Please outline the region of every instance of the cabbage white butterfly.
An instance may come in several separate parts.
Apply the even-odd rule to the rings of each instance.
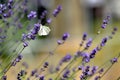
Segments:
[[[51,30],[50,29],[50,28],[41,24],[40,29],[38,32],[39,37],[40,36],[44,36],[48,35]]]

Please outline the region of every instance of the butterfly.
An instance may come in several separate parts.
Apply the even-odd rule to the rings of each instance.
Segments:
[[[50,28],[41,24],[40,29],[38,32],[38,35],[41,36],[45,36],[49,34],[51,30],[50,29]]]

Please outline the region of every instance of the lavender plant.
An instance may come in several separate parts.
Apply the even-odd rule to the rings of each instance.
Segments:
[[[107,43],[107,42],[113,38],[117,31],[117,27],[114,27],[110,34],[109,35],[105,35],[97,45],[91,51],[90,49],[92,45],[92,44],[96,38],[88,38],[88,34],[87,33],[83,33],[83,35],[77,51],[73,54],[67,53],[64,57],[60,59],[56,66],[52,66],[51,70],[51,65],[48,59],[54,55],[56,55],[55,51],[60,47],[58,46],[63,46],[67,40],[70,36],[70,34],[66,32],[63,35],[57,42],[56,48],[49,52],[48,53],[46,57],[41,61],[40,60],[39,66],[35,66],[37,67],[31,71],[28,71],[29,66],[26,62],[22,62],[22,67],[17,74],[16,79],[17,80],[102,80],[102,79],[105,75],[112,67],[115,63],[117,63],[120,56],[120,54],[117,55],[101,65],[102,66],[92,65],[90,64],[92,60],[96,57],[97,53],[101,51]],[[45,17],[47,15],[47,11],[43,11],[41,17],[40,15],[40,19],[36,19],[37,15],[37,11],[29,11],[27,5],[28,0],[21,0],[23,1],[15,0],[9,0],[4,4],[0,4],[0,31],[0,79],[3,80],[7,80],[7,77],[6,73],[10,70],[11,67],[15,67],[17,63],[21,61],[23,57],[22,53],[25,48],[29,46],[31,40],[35,40],[39,34],[40,36],[43,29],[40,29],[43,27],[41,22]],[[106,28],[110,20],[110,16],[107,16],[103,21],[101,27],[98,31],[97,37],[101,34],[98,32],[104,31]],[[62,10],[62,8],[59,4],[56,9],[52,12],[53,17],[57,17],[58,13]],[[47,26],[51,23],[52,19],[53,18],[48,18],[46,21]],[[79,73],[79,78],[75,79],[78,75]],[[110,64],[108,65],[106,67],[106,64]],[[116,79],[119,80],[119,79],[120,78]]]

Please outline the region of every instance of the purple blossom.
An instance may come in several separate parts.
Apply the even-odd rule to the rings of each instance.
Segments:
[[[105,38],[103,38],[100,44],[101,47],[103,47],[106,43],[108,39],[106,36]]]
[[[37,69],[35,69],[31,72],[31,76],[33,76],[37,73]]]
[[[113,64],[117,62],[118,58],[114,57],[116,58],[111,59],[111,63]]]
[[[69,74],[70,74],[70,70],[66,70],[63,75],[63,78],[68,78]]]
[[[57,40],[58,45],[60,45],[64,43],[62,40]]]
[[[64,33],[62,37],[62,41],[63,39],[64,41],[70,36],[69,33]]]
[[[47,22],[49,25],[52,21],[52,19],[50,18],[49,19],[48,17]]]
[[[28,42],[24,42],[23,45],[25,47],[29,46],[28,45]]]
[[[86,76],[82,74],[80,76],[80,80],[85,80],[86,78]]]
[[[98,74],[102,74],[104,71],[104,69],[102,67],[98,72],[100,73]]]
[[[85,40],[86,40],[87,36],[87,33],[84,33],[82,39]]]
[[[100,80],[101,77],[99,76],[97,76],[93,79],[96,80]]]
[[[84,68],[84,66],[78,66],[78,70],[83,70]]]
[[[40,24],[38,23],[36,24],[34,24],[34,28],[32,29],[30,33],[26,34],[22,34],[22,36],[23,46],[26,47],[28,46],[28,44],[27,40],[34,40],[36,37],[36,33],[37,35],[40,28]]]
[[[12,9],[12,5],[9,3],[8,2],[7,7],[10,9]]]
[[[94,58],[95,55],[97,51],[96,47],[95,50],[94,48],[90,54],[90,58]]]
[[[7,76],[2,76],[2,80],[7,80]]]
[[[39,80],[45,80],[44,77],[44,75],[40,75],[39,78]]]
[[[36,35],[38,32],[40,28],[40,24],[38,23],[33,25],[35,26],[34,27],[31,32],[33,35]]]
[[[12,0],[7,1],[11,4],[15,1]]]
[[[36,18],[36,16],[37,16],[35,11],[32,11],[27,15],[28,19],[32,20],[30,19]]]
[[[63,62],[67,62],[71,60],[72,56],[69,54],[68,54],[64,57],[63,57],[61,61]]]
[[[23,57],[20,53],[14,61],[12,61],[12,66],[14,66],[18,63],[16,62],[20,62]]]
[[[24,42],[26,39],[26,34],[22,34],[22,41]]]
[[[90,57],[88,53],[84,53],[82,56],[82,58],[83,56],[82,61],[88,63],[90,61]]]
[[[84,69],[83,73],[84,75],[88,75],[88,73],[90,70],[90,66],[86,66]]]
[[[91,71],[93,75],[94,73],[95,75],[96,70],[97,72],[98,67],[97,66],[93,66]]]
[[[87,49],[91,46],[92,42],[92,38],[89,38],[88,42],[86,43],[86,47],[85,48]]]
[[[110,16],[107,16],[103,21],[102,25],[101,26],[102,29],[105,29],[110,19]]]
[[[57,6],[57,8],[53,11],[53,15],[55,18],[62,9],[62,6],[61,5]]]
[[[23,57],[20,53],[17,58],[17,59],[21,60]]]
[[[44,68],[47,68],[49,64],[50,63],[46,62],[44,64]]]
[[[83,55],[84,53],[85,52],[77,51],[75,55],[77,57],[79,57]]]

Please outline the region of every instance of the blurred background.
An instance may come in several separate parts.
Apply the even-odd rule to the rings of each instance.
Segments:
[[[120,37],[120,32],[119,28],[120,24],[120,0],[29,0],[28,5],[29,3],[28,8],[29,6],[30,10],[34,10],[38,12],[38,15],[40,15],[42,10],[47,10],[49,14],[46,16],[50,18],[53,11],[57,6],[58,5],[62,5],[62,10],[59,15],[55,18],[53,18],[52,22],[49,26],[51,30],[50,34],[49,35],[44,37],[39,37],[41,38],[31,42],[29,47],[25,49],[23,53],[25,57],[24,60],[28,62],[33,67],[31,68],[35,67],[32,63],[36,64],[41,61],[48,52],[53,50],[56,47],[57,43],[56,41],[62,37],[63,33],[67,32],[70,33],[70,37],[66,42],[65,44],[61,46],[55,51],[56,55],[52,56],[55,58],[51,58],[51,64],[56,58],[56,64],[57,62],[57,58],[58,60],[67,53],[69,53],[74,54],[76,51],[78,47],[82,37],[82,35],[85,31],[86,32],[88,33],[89,37],[95,38],[95,39],[91,48],[92,49],[99,43],[104,36],[110,34],[111,30],[116,26],[118,27],[118,31],[112,40],[109,41],[102,51],[98,52],[101,53],[97,55],[95,59],[97,59],[91,63],[93,64],[100,65],[104,62],[110,59],[117,54],[118,54],[120,46],[120,41],[119,43]],[[117,73],[119,75],[115,75],[111,73],[107,74],[102,80],[116,80],[116,78],[120,76],[120,69],[118,70],[117,70],[120,65],[120,63],[119,63],[110,71],[113,71]],[[111,15],[111,19],[105,31],[99,33],[101,34],[97,36],[97,32],[98,32],[101,26],[103,20],[107,15]],[[0,0],[2,4],[3,2],[4,4],[4,0]],[[45,25],[44,21],[43,20],[43,25]],[[11,74],[11,72],[8,72],[8,74]]]

